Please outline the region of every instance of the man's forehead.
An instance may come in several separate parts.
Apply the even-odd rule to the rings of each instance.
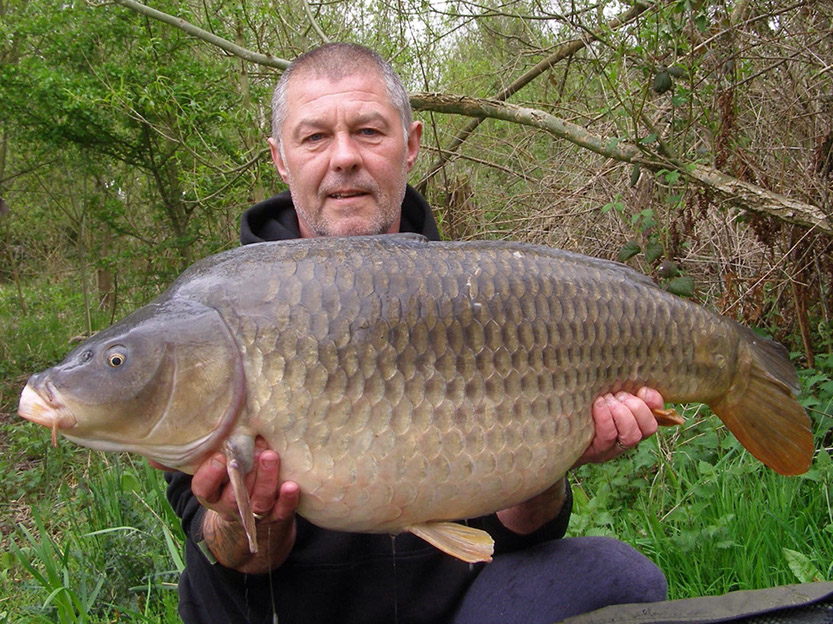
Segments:
[[[363,68],[351,68],[350,72],[346,70],[337,72],[327,71],[317,71],[313,68],[303,71],[293,73],[287,86],[288,93],[302,94],[313,90],[326,91],[330,89],[336,92],[354,86],[371,87],[375,90],[381,90],[387,96],[387,89],[384,78],[380,71],[371,65]]]
[[[287,93],[289,106],[289,116],[298,119],[317,116],[326,111],[336,109],[353,109],[365,116],[384,116],[391,113],[398,114],[390,98],[383,80],[379,77],[364,75],[349,75],[334,81],[326,77],[310,77],[289,84]]]

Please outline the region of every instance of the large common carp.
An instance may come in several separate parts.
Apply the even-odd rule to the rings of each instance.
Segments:
[[[281,478],[300,484],[300,514],[324,528],[360,532],[412,532],[465,560],[488,560],[492,541],[482,532],[449,522],[507,508],[547,489],[569,469],[593,439],[592,400],[603,393],[653,386],[670,402],[705,401],[753,455],[781,474],[797,474],[808,470],[814,448],[808,417],[794,398],[798,379],[783,347],[730,320],[662,291],[648,278],[620,264],[538,246],[504,242],[431,242],[413,235],[287,241],[246,246],[206,258],[189,269],[159,298],[81,344],[60,365],[32,377],[22,394],[19,413],[80,444],[101,450],[127,450],[190,473],[211,453],[225,448],[233,484],[250,468],[254,437],[261,434],[281,457]],[[251,515],[243,486],[238,500],[244,519]]]

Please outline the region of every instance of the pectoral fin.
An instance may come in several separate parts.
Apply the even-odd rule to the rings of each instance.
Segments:
[[[434,522],[406,527],[405,530],[411,532],[444,552],[468,563],[487,562],[491,561],[494,550],[494,541],[488,533],[482,530],[451,522]]]
[[[250,553],[254,553],[258,551],[255,522],[250,499],[245,483],[245,476],[251,468],[253,460],[254,444],[253,438],[245,436],[228,439],[225,446],[225,451],[227,458],[227,470],[236,501],[238,509],[249,544]]]

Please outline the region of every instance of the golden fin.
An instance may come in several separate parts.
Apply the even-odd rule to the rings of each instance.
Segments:
[[[670,408],[664,409],[652,409],[652,412],[659,426],[676,426],[683,425],[685,422],[684,418],[675,410]]]
[[[735,381],[727,394],[711,406],[714,412],[752,455],[777,472],[784,475],[803,474],[809,469],[814,451],[814,444],[808,416],[793,396],[798,387],[797,376],[784,346],[763,338],[747,329],[746,339],[740,346],[740,365]]]
[[[494,549],[494,541],[488,533],[482,530],[451,522],[431,522],[423,524],[409,526],[404,529],[423,539],[445,553],[469,563],[484,562],[491,562]]]

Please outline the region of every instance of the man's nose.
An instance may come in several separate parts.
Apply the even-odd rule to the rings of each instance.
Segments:
[[[346,172],[355,170],[360,166],[362,158],[359,147],[353,137],[347,133],[340,133],[335,136],[333,144],[333,150],[331,156],[331,165],[333,169]]]

